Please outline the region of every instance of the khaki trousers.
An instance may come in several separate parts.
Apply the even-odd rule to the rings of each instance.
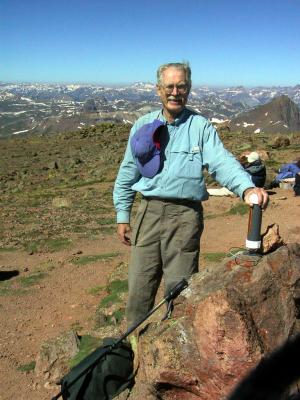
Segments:
[[[194,273],[198,271],[200,240],[203,229],[203,210],[200,202],[176,201],[170,201],[159,199],[147,199],[143,198],[138,209],[133,228],[131,240],[131,255],[128,280],[129,284],[129,295],[126,311],[128,328],[141,320],[154,305],[155,297],[162,278],[164,276],[164,286],[165,294],[183,278],[187,279]]]

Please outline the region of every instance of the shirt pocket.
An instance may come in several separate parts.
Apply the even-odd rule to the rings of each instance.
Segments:
[[[171,159],[171,167],[174,172],[174,176],[180,178],[195,179],[199,179],[202,175],[202,153],[200,149],[194,150],[193,147],[189,147],[186,145],[182,144],[175,147],[170,151]]]

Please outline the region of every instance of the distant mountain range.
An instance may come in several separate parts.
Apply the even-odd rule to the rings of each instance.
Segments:
[[[30,84],[0,83],[0,138],[14,134],[30,133],[47,133],[65,131],[79,130],[85,127],[105,121],[109,121],[132,124],[138,117],[152,110],[160,108],[160,102],[155,90],[155,85],[151,83],[136,83],[132,85],[116,87],[107,87],[95,85]],[[292,87],[260,87],[252,88],[238,87],[220,88],[196,87],[192,89],[189,99],[189,107],[216,123],[226,120],[231,120],[230,125],[233,129],[244,128],[244,122],[250,124],[245,118],[248,112],[260,107],[278,97],[285,95],[298,107],[300,106],[300,85]],[[282,124],[277,124],[272,116],[275,130],[286,131],[286,121]],[[255,128],[266,129],[269,123],[265,123]],[[293,128],[289,126],[289,130]]]
[[[300,112],[298,107],[287,95],[282,95],[275,98],[267,104],[256,107],[253,109],[242,113],[237,117],[232,119],[229,124],[230,129],[234,131],[241,130],[251,133],[258,133],[262,132],[273,133],[281,132],[279,133],[300,132]]]

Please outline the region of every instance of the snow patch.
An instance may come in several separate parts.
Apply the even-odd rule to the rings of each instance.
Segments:
[[[215,118],[212,118],[209,120],[213,123],[219,123],[217,124],[225,122],[227,120]]]
[[[133,123],[131,121],[124,119],[123,118],[123,123],[133,125]]]
[[[3,115],[17,115],[22,114],[27,112],[25,111],[12,112],[6,111],[8,112],[1,112],[0,115],[2,114]]]
[[[11,133],[14,135],[27,132],[30,130],[28,129],[26,130],[24,130]]]

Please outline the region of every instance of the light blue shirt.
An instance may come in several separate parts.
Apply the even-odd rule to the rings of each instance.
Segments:
[[[213,178],[242,198],[243,194],[246,189],[254,186],[249,175],[231,153],[225,149],[215,129],[208,120],[188,109],[184,109],[178,118],[172,123],[168,123],[160,110],[149,113],[138,119],[132,127],[124,158],[121,164],[115,183],[113,195],[114,203],[117,214],[117,223],[129,223],[131,208],[137,191],[146,196],[152,196],[166,198],[187,199],[197,201],[207,200],[209,196],[205,184],[203,173],[203,169],[207,169]],[[152,179],[141,176],[130,146],[130,138],[143,125],[151,122],[155,119],[159,119],[166,124],[161,137],[161,154],[163,158],[162,168]]]

